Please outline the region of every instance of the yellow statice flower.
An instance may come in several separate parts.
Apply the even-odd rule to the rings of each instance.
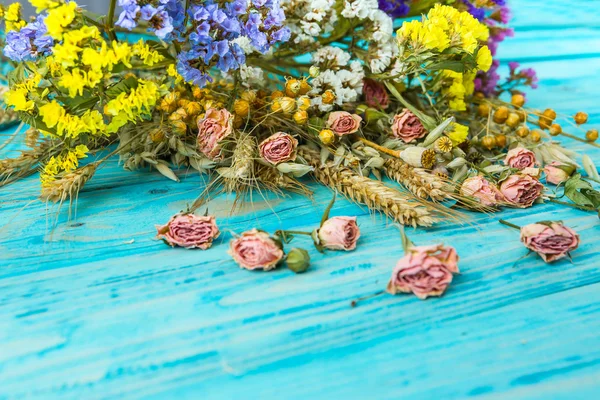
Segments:
[[[61,76],[58,85],[68,90],[70,97],[81,96],[85,87],[88,83],[87,73],[84,71],[82,71],[78,68],[74,68],[70,71],[65,71]]]
[[[55,40],[61,40],[66,27],[74,21],[76,12],[77,4],[73,1],[71,1],[48,11],[48,15],[45,19],[45,24],[48,30],[48,34]]]
[[[62,105],[54,100],[53,101],[39,108],[39,113],[44,123],[49,130],[55,128],[56,132],[56,136],[63,137],[77,138],[81,133],[89,133],[93,135],[106,135],[106,126],[101,114],[96,110],[88,110],[80,117],[76,115],[68,114]],[[43,131],[46,134],[53,134],[48,132]]]
[[[4,101],[7,106],[13,107],[15,111],[30,111],[34,109],[34,102],[28,98],[29,93],[37,88],[42,78],[40,74],[36,73],[31,77],[20,83],[15,84],[5,93]]]
[[[448,80],[448,86],[445,86],[442,90],[442,94],[447,98],[450,109],[457,111],[466,111],[466,104],[464,100],[467,93],[467,89],[464,83],[464,74],[450,70],[441,70],[441,75]]]
[[[453,130],[450,132],[446,134],[452,141],[454,146],[458,145],[466,140],[468,136],[469,130],[468,126],[456,123],[453,123]]]
[[[53,48],[53,56],[55,62],[60,63],[64,67],[70,67],[75,66],[80,57],[79,53],[83,50],[74,44],[69,42],[63,42],[65,43],[55,45]]]
[[[97,71],[104,69],[111,72],[114,66],[120,63],[124,64],[126,67],[131,68],[132,47],[126,43],[120,43],[112,41],[110,48],[106,42],[102,42],[102,45],[100,49],[95,49],[91,47],[87,47],[83,49],[81,60],[81,64],[88,66]]]
[[[61,4],[57,1],[49,0],[29,0],[29,3],[34,7],[36,7],[36,13],[40,13],[45,10],[48,9],[57,7]]]
[[[140,79],[136,88],[131,89],[128,93],[124,92],[120,93],[117,97],[106,104],[104,113],[114,117],[107,129],[109,133],[115,132],[128,122],[134,122],[143,115],[151,112],[160,96],[159,88],[157,84],[153,82]]]
[[[21,3],[13,3],[6,8],[3,15],[5,22],[6,31],[18,31],[26,25],[26,21],[21,19]]]
[[[89,38],[94,39],[100,39],[100,32],[96,26],[84,26],[79,29],[70,30],[63,35],[64,42],[67,42],[72,44],[77,45],[81,44],[84,40]]]
[[[477,54],[476,60],[478,68],[481,70],[485,72],[489,71],[493,61],[492,56],[490,49],[486,46],[484,44],[479,50]]]
[[[145,65],[149,66],[153,66],[155,64],[164,60],[164,56],[158,52],[151,49],[149,45],[145,43],[141,38],[133,47],[133,54],[139,57]]]
[[[449,45],[450,41],[448,36],[440,26],[431,23],[416,21],[412,21],[408,22],[404,22],[402,26],[397,33],[399,38],[409,39],[415,48],[421,46],[429,50],[433,50],[444,51]]]
[[[42,186],[47,186],[56,180],[56,176],[61,173],[68,173],[74,171],[79,165],[79,159],[86,158],[89,151],[86,145],[80,144],[73,149],[69,149],[59,155],[52,157],[44,167],[40,175],[40,178]]]
[[[167,68],[167,73],[170,77],[174,77],[175,79],[175,84],[178,84],[184,81],[184,79],[178,72],[175,64],[170,64]],[[197,88],[200,90],[202,89]]]

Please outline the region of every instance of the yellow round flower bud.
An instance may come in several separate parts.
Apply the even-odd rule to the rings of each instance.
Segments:
[[[485,103],[481,103],[478,107],[478,114],[482,117],[488,118],[491,108],[489,104]]]
[[[304,95],[308,93],[312,88],[309,84],[306,79],[302,79],[300,83],[300,88],[299,93],[300,95]]]
[[[522,126],[517,129],[516,134],[520,137],[524,138],[528,136],[530,132],[529,128],[526,126]]]
[[[274,100],[276,99],[284,96],[284,93],[278,90],[276,90],[271,93],[271,99]]]
[[[254,103],[255,102],[257,98],[257,94],[256,91],[252,90],[250,90],[243,92],[241,95],[241,99],[246,101],[250,104]]]
[[[293,118],[296,123],[300,125],[303,125],[307,123],[308,119],[308,115],[307,111],[301,110],[299,110],[294,113]]]
[[[282,97],[278,99],[279,103],[280,103],[281,109],[285,114],[289,114],[295,111],[296,107],[296,102],[293,98],[287,97]]]
[[[334,93],[330,90],[326,90],[322,95],[322,102],[325,104],[331,104],[335,101],[336,97]]]
[[[315,78],[320,74],[320,70],[319,67],[312,65],[309,69],[309,73],[310,77]]]
[[[525,97],[521,94],[514,94],[511,99],[511,104],[516,107],[519,108],[523,107],[523,106],[525,103]]]
[[[187,119],[188,115],[186,111],[183,108],[179,108],[169,115],[168,119],[171,121],[179,121]]]
[[[299,110],[307,110],[310,108],[311,102],[310,104],[310,100],[307,96],[303,96],[297,99],[297,106]]]
[[[197,86],[194,86],[192,90],[192,94],[194,98],[194,99],[198,100],[202,98],[203,96],[203,92],[201,88]]]
[[[496,136],[496,143],[499,148],[502,148],[506,147],[507,139],[505,135],[501,134]]]
[[[190,100],[183,98],[185,99],[179,99],[177,103],[179,107],[185,108],[190,102]]]
[[[233,123],[232,124],[235,129],[239,129],[243,124],[244,122],[243,117],[239,115],[235,115],[233,119]]]
[[[482,139],[481,143],[483,147],[489,150],[490,150],[495,147],[496,147],[497,142],[495,137],[491,135],[487,135]]]
[[[173,132],[177,134],[181,134],[182,135],[186,133],[187,129],[187,124],[184,122],[180,120],[176,120],[170,122]]]
[[[150,131],[149,136],[152,141],[152,142],[157,143],[163,141],[165,137],[164,131],[162,129],[158,128],[157,128]]]
[[[557,136],[561,134],[562,132],[562,127],[558,124],[553,124],[550,126],[549,133],[552,136]]]
[[[535,130],[531,132],[530,137],[533,142],[539,142],[541,139],[541,133],[539,130]]]
[[[577,112],[574,117],[575,122],[579,125],[585,124],[588,120],[588,114],[584,112]]]
[[[511,112],[508,116],[506,123],[509,127],[514,128],[516,128],[521,122],[519,115],[516,113]]]
[[[599,135],[598,130],[594,129],[592,129],[586,132],[586,140],[591,141],[589,142],[594,142],[598,139]]]
[[[301,83],[299,80],[295,79],[289,79],[291,80],[287,80],[285,87],[285,92],[288,97],[295,97],[299,94],[301,87]]]
[[[323,144],[328,145],[334,143],[335,139],[335,135],[333,131],[329,129],[324,129],[320,131],[319,135],[319,139]]]
[[[508,108],[504,106],[500,106],[494,113],[493,118],[494,123],[502,124],[507,120],[509,113],[509,112]]]
[[[280,112],[281,112],[281,104],[279,100],[280,99],[276,99],[272,102],[271,107],[271,111],[275,113]]]
[[[241,117],[245,117],[249,115],[250,107],[249,102],[245,100],[243,100],[237,99],[239,100],[235,100],[233,108],[234,108],[234,110],[235,114]]]
[[[557,116],[556,112],[552,109],[547,108],[543,113],[543,117],[544,116],[550,120],[553,121],[555,120]]]
[[[187,114],[191,116],[195,116],[199,114],[202,110],[202,106],[197,102],[190,102],[185,106],[185,110]]]

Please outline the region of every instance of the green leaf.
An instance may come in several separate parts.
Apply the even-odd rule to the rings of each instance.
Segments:
[[[592,198],[596,199],[594,192],[599,193],[594,190],[590,183],[582,179],[580,174],[574,174],[565,184],[565,194],[570,200],[579,205],[586,206],[599,207],[593,203],[595,202],[585,193],[591,194]]]
[[[112,99],[116,98],[120,94],[124,92],[128,92],[132,89],[136,89],[138,85],[138,81],[137,77],[129,77],[112,86],[105,92],[108,97]]]
[[[594,208],[600,208],[600,194],[597,190],[591,189],[582,189],[580,192],[592,203]]]
[[[93,108],[99,101],[99,97],[95,96],[94,97],[84,96],[78,96],[73,98],[66,96],[59,96],[55,99],[63,104],[64,104],[70,113],[80,116],[84,114],[87,111]]]
[[[441,70],[451,70],[456,72],[463,73],[465,70],[465,66],[463,62],[459,61],[441,61],[443,62],[434,63],[427,66],[427,69],[432,71]]]

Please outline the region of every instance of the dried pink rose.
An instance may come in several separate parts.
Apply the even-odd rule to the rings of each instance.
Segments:
[[[389,103],[389,97],[384,85],[372,79],[365,78],[363,82],[363,93],[365,97],[365,102],[369,107],[380,108],[384,109],[388,107]]]
[[[532,151],[526,149],[521,147],[517,147],[509,151],[506,156],[504,163],[512,168],[514,168],[522,170],[526,168],[533,167],[537,163],[535,155]]]
[[[277,264],[282,260],[284,253],[280,245],[270,237],[268,233],[253,228],[252,230],[244,232],[241,236],[231,241],[229,253],[242,269],[243,268],[250,270],[262,269],[266,271],[276,268]]]
[[[571,251],[576,249],[580,242],[579,236],[575,231],[559,222],[542,222],[527,225],[521,228],[521,232],[520,239],[527,248],[539,254],[542,258],[547,263],[563,258]]]
[[[441,245],[423,246],[413,247],[409,248],[406,255],[400,259],[394,269],[390,280],[387,287],[387,292],[391,294],[404,293],[413,293],[421,299],[425,299],[431,296],[441,296],[446,290],[453,278],[453,273],[459,273],[458,264],[459,258],[454,248],[449,246],[445,246]]]
[[[360,231],[356,221],[356,217],[351,217],[339,216],[327,219],[320,228],[318,232],[319,243],[324,247],[331,250],[344,250],[348,251],[356,249],[356,244],[360,236]]]
[[[399,114],[395,115],[392,124],[392,130],[393,136],[404,141],[405,143],[409,143],[417,139],[421,138],[427,134],[426,130],[419,119],[409,109],[405,109]]]
[[[260,156],[266,161],[275,165],[279,163],[288,161],[295,160],[296,156],[296,148],[299,142],[289,134],[282,132],[278,132],[268,137],[260,143],[259,148]]]
[[[467,179],[462,183],[460,191],[463,196],[470,196],[475,198],[482,204],[486,206],[494,206],[498,204],[498,201],[502,200],[502,196],[497,187],[491,183],[482,176],[474,176]]]
[[[198,123],[199,132],[197,138],[197,145],[200,152],[210,159],[218,159],[221,153],[221,148],[219,143],[233,132],[232,119],[232,115],[225,109],[216,110],[212,108],[207,110],[205,116]]]
[[[172,246],[178,246],[190,249],[193,248],[199,248],[205,250],[211,247],[213,240],[219,236],[220,232],[216,224],[215,216],[199,216],[192,214],[175,214],[166,225],[156,225],[158,239],[162,239],[168,244]]]
[[[337,136],[342,136],[354,133],[358,131],[362,118],[355,114],[351,114],[345,111],[337,111],[329,114],[327,122],[327,127],[333,131]]]
[[[557,161],[554,161],[544,167],[544,171],[546,176],[546,182],[552,184],[557,185],[569,179],[569,178],[575,169],[573,166],[561,163]]]
[[[500,187],[500,191],[508,203],[519,208],[525,208],[530,207],[541,194],[544,186],[536,179],[529,175],[515,174],[510,176],[501,183]]]

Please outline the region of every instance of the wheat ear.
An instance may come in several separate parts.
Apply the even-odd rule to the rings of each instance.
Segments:
[[[316,150],[303,146],[299,150],[299,155],[315,168],[313,174],[319,182],[341,193],[351,200],[366,205],[369,209],[381,211],[395,221],[403,225],[422,226],[430,226],[439,221],[439,216],[433,214],[431,210],[424,204],[415,200],[413,197],[387,186],[381,182],[359,175],[347,167],[339,167],[328,164],[322,165],[320,161],[320,153]]]
[[[94,174],[100,162],[94,162],[76,170],[66,174],[55,180],[47,184],[42,186],[41,195],[41,199],[46,201],[63,203],[68,197],[71,201],[73,197],[77,197],[79,192],[86,182],[90,180]]]
[[[446,182],[440,177],[430,173],[423,169],[413,167],[400,160],[391,158],[385,161],[383,168],[388,177],[405,187],[416,196],[422,199],[430,199],[434,201],[443,201],[448,198],[452,192],[450,184]]]

